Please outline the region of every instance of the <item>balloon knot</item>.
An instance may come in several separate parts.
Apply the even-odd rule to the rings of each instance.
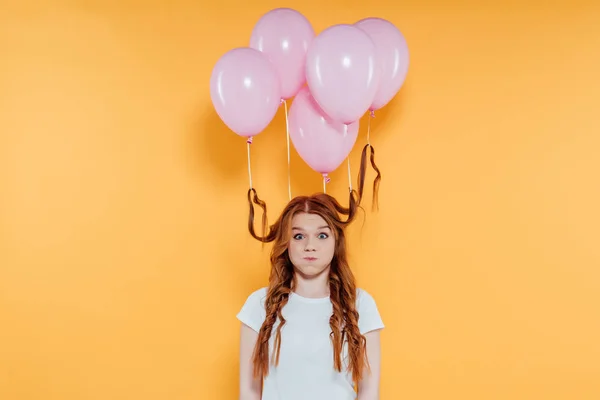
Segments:
[[[251,135],[249,138],[248,136],[247,143],[248,144],[252,144],[253,140],[253,138]]]
[[[323,174],[324,179],[325,183],[328,183],[326,184],[330,183],[331,179],[329,178],[328,174]]]
[[[374,118],[375,116],[375,111],[373,110],[371,110],[370,113],[371,118]]]

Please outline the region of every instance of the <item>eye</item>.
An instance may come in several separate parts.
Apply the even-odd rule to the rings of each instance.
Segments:
[[[297,234],[292,237],[296,240],[301,240],[305,237],[301,234]]]
[[[329,238],[329,235],[325,233],[320,233],[318,237],[320,238],[318,239],[325,239]]]

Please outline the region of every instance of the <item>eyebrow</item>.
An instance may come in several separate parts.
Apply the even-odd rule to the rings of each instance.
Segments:
[[[318,230],[322,230],[327,229],[331,230],[329,226],[322,226],[318,228]],[[302,228],[298,227],[292,227],[292,230],[301,230],[299,231],[303,230]]]

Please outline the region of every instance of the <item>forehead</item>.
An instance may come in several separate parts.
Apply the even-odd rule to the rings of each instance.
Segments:
[[[313,229],[317,229],[328,226],[327,222],[320,216],[320,215],[302,212],[293,216],[292,223],[292,228],[298,228],[308,230]]]

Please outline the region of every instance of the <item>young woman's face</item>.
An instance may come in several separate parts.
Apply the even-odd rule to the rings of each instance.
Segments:
[[[316,276],[329,268],[334,255],[335,247],[335,239],[333,233],[324,219],[317,214],[299,213],[292,218],[292,234],[291,239],[288,245],[288,251],[290,259],[296,270],[306,277]]]

